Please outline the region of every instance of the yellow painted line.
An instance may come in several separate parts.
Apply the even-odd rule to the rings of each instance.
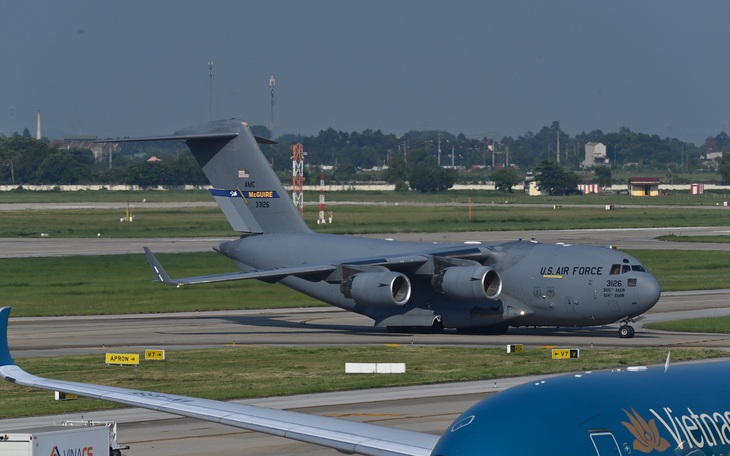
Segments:
[[[543,275],[543,278],[556,279],[562,279],[563,277],[563,275]]]
[[[384,346],[391,347],[400,347],[400,344],[396,344],[388,343],[383,345],[386,345]]]
[[[324,416],[335,417],[394,417],[403,416],[402,414],[382,413],[335,413],[331,414],[327,414]]]

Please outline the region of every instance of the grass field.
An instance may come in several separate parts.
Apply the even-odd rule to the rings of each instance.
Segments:
[[[587,206],[570,206],[554,209],[552,205],[534,206],[511,206],[501,205],[472,207],[470,214],[468,205],[387,204],[374,206],[360,205],[332,205],[333,224],[317,225],[318,212],[313,209],[305,211],[305,220],[317,232],[337,234],[366,234],[404,232],[439,232],[525,230],[615,228],[718,226],[730,224],[730,210],[682,209],[667,207],[645,207],[633,206],[606,211],[603,207]],[[178,237],[217,237],[234,235],[222,212],[216,207],[168,209],[147,208],[140,204],[134,208],[135,221],[121,223],[120,218],[124,216],[124,210],[100,210],[8,211],[0,212],[0,237],[39,238],[43,233],[51,237],[107,237],[111,238]]]
[[[644,326],[650,329],[683,332],[694,332],[715,333],[726,334],[730,333],[730,316],[724,317],[700,318],[693,319],[659,322],[647,324]]]
[[[634,197],[607,193],[598,195],[594,194],[581,196],[577,195],[561,197],[553,196],[532,197],[522,192],[506,193],[498,191],[476,190],[452,190],[431,194],[423,194],[415,192],[373,191],[327,191],[326,201],[381,202],[385,203],[408,202],[432,203],[437,202],[446,203],[451,202],[466,203],[470,200],[474,203],[551,204],[642,205],[674,205],[693,206],[721,205],[726,201],[730,201],[730,191],[707,191],[701,195],[690,195],[688,191],[671,191],[664,197]],[[156,190],[134,191],[113,191],[101,190],[96,191],[56,192],[16,191],[0,192],[0,203],[53,203],[76,202],[128,202],[140,204],[143,200],[149,202],[213,201],[208,190],[180,190],[160,191]],[[305,202],[318,204],[318,192],[305,192]]]
[[[272,285],[257,281],[243,281],[175,288],[153,282],[151,272],[143,254],[135,255],[93,256],[0,259],[0,286],[3,290],[3,305],[13,306],[13,316],[118,314],[258,308],[321,306],[320,302],[276,284]],[[232,271],[236,270],[231,261],[214,251],[203,253],[159,254],[160,261],[177,277]]]
[[[667,353],[665,349],[641,349],[581,350],[580,359],[552,360],[550,350],[536,349],[509,355],[502,349],[420,346],[397,346],[299,347],[242,346],[220,349],[168,352],[165,362],[143,362],[137,367],[105,366],[102,355],[18,359],[19,365],[34,374],[59,379],[94,383],[222,400],[394,386],[489,379],[502,377],[592,370],[664,363]],[[68,413],[122,407],[108,402],[85,399],[63,402],[54,402],[52,393],[1,382],[0,387],[0,418],[45,414]],[[398,375],[344,375],[344,362],[381,362],[406,363],[407,373]],[[727,354],[721,350],[677,349],[672,351],[673,361],[719,357]]]

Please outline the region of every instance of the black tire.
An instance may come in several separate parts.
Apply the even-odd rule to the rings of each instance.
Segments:
[[[628,325],[624,325],[619,328],[618,333],[620,338],[631,338],[634,336],[635,332],[634,328]]]

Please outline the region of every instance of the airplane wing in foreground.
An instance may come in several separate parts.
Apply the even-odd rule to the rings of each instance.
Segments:
[[[10,307],[5,307],[0,310],[0,377],[19,385],[74,394],[91,398],[115,402],[228,425],[328,447],[347,453],[377,456],[425,456],[430,454],[440,437],[435,435],[340,419],[274,409],[161,393],[42,378],[26,372],[14,363],[9,351],[7,330]]]

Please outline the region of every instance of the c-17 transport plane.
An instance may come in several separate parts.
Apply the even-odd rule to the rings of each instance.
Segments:
[[[511,326],[554,326],[577,327],[621,323],[618,332],[621,337],[633,337],[634,329],[630,325],[658,301],[661,289],[657,281],[633,256],[606,247],[560,244],[544,244],[528,240],[491,244],[430,244],[315,233],[307,226],[259,148],[258,143],[271,143],[252,134],[247,123],[235,119],[211,122],[181,130],[170,136],[124,139],[115,142],[176,140],[185,142],[212,185],[212,194],[235,231],[243,233],[239,239],[222,243],[214,249],[232,259],[242,271],[206,276],[172,279],[149,249],[146,253],[156,281],[176,286],[234,280],[253,279],[279,283],[334,306],[373,318],[375,326],[395,331],[417,331],[440,332],[446,327],[469,333],[503,333]]]
[[[464,412],[439,436],[425,433],[296,412],[168,394],[44,378],[30,374],[15,364],[9,352],[7,332],[10,307],[0,308],[0,377],[19,385],[67,393],[140,407],[256,431],[332,448],[344,453],[374,456],[452,456],[473,455],[496,456],[560,456],[571,455],[616,456],[657,454],[702,456],[730,454],[730,406],[726,379],[730,374],[730,361],[669,366],[669,356],[664,367],[637,368],[551,377],[514,387],[483,400]]]

